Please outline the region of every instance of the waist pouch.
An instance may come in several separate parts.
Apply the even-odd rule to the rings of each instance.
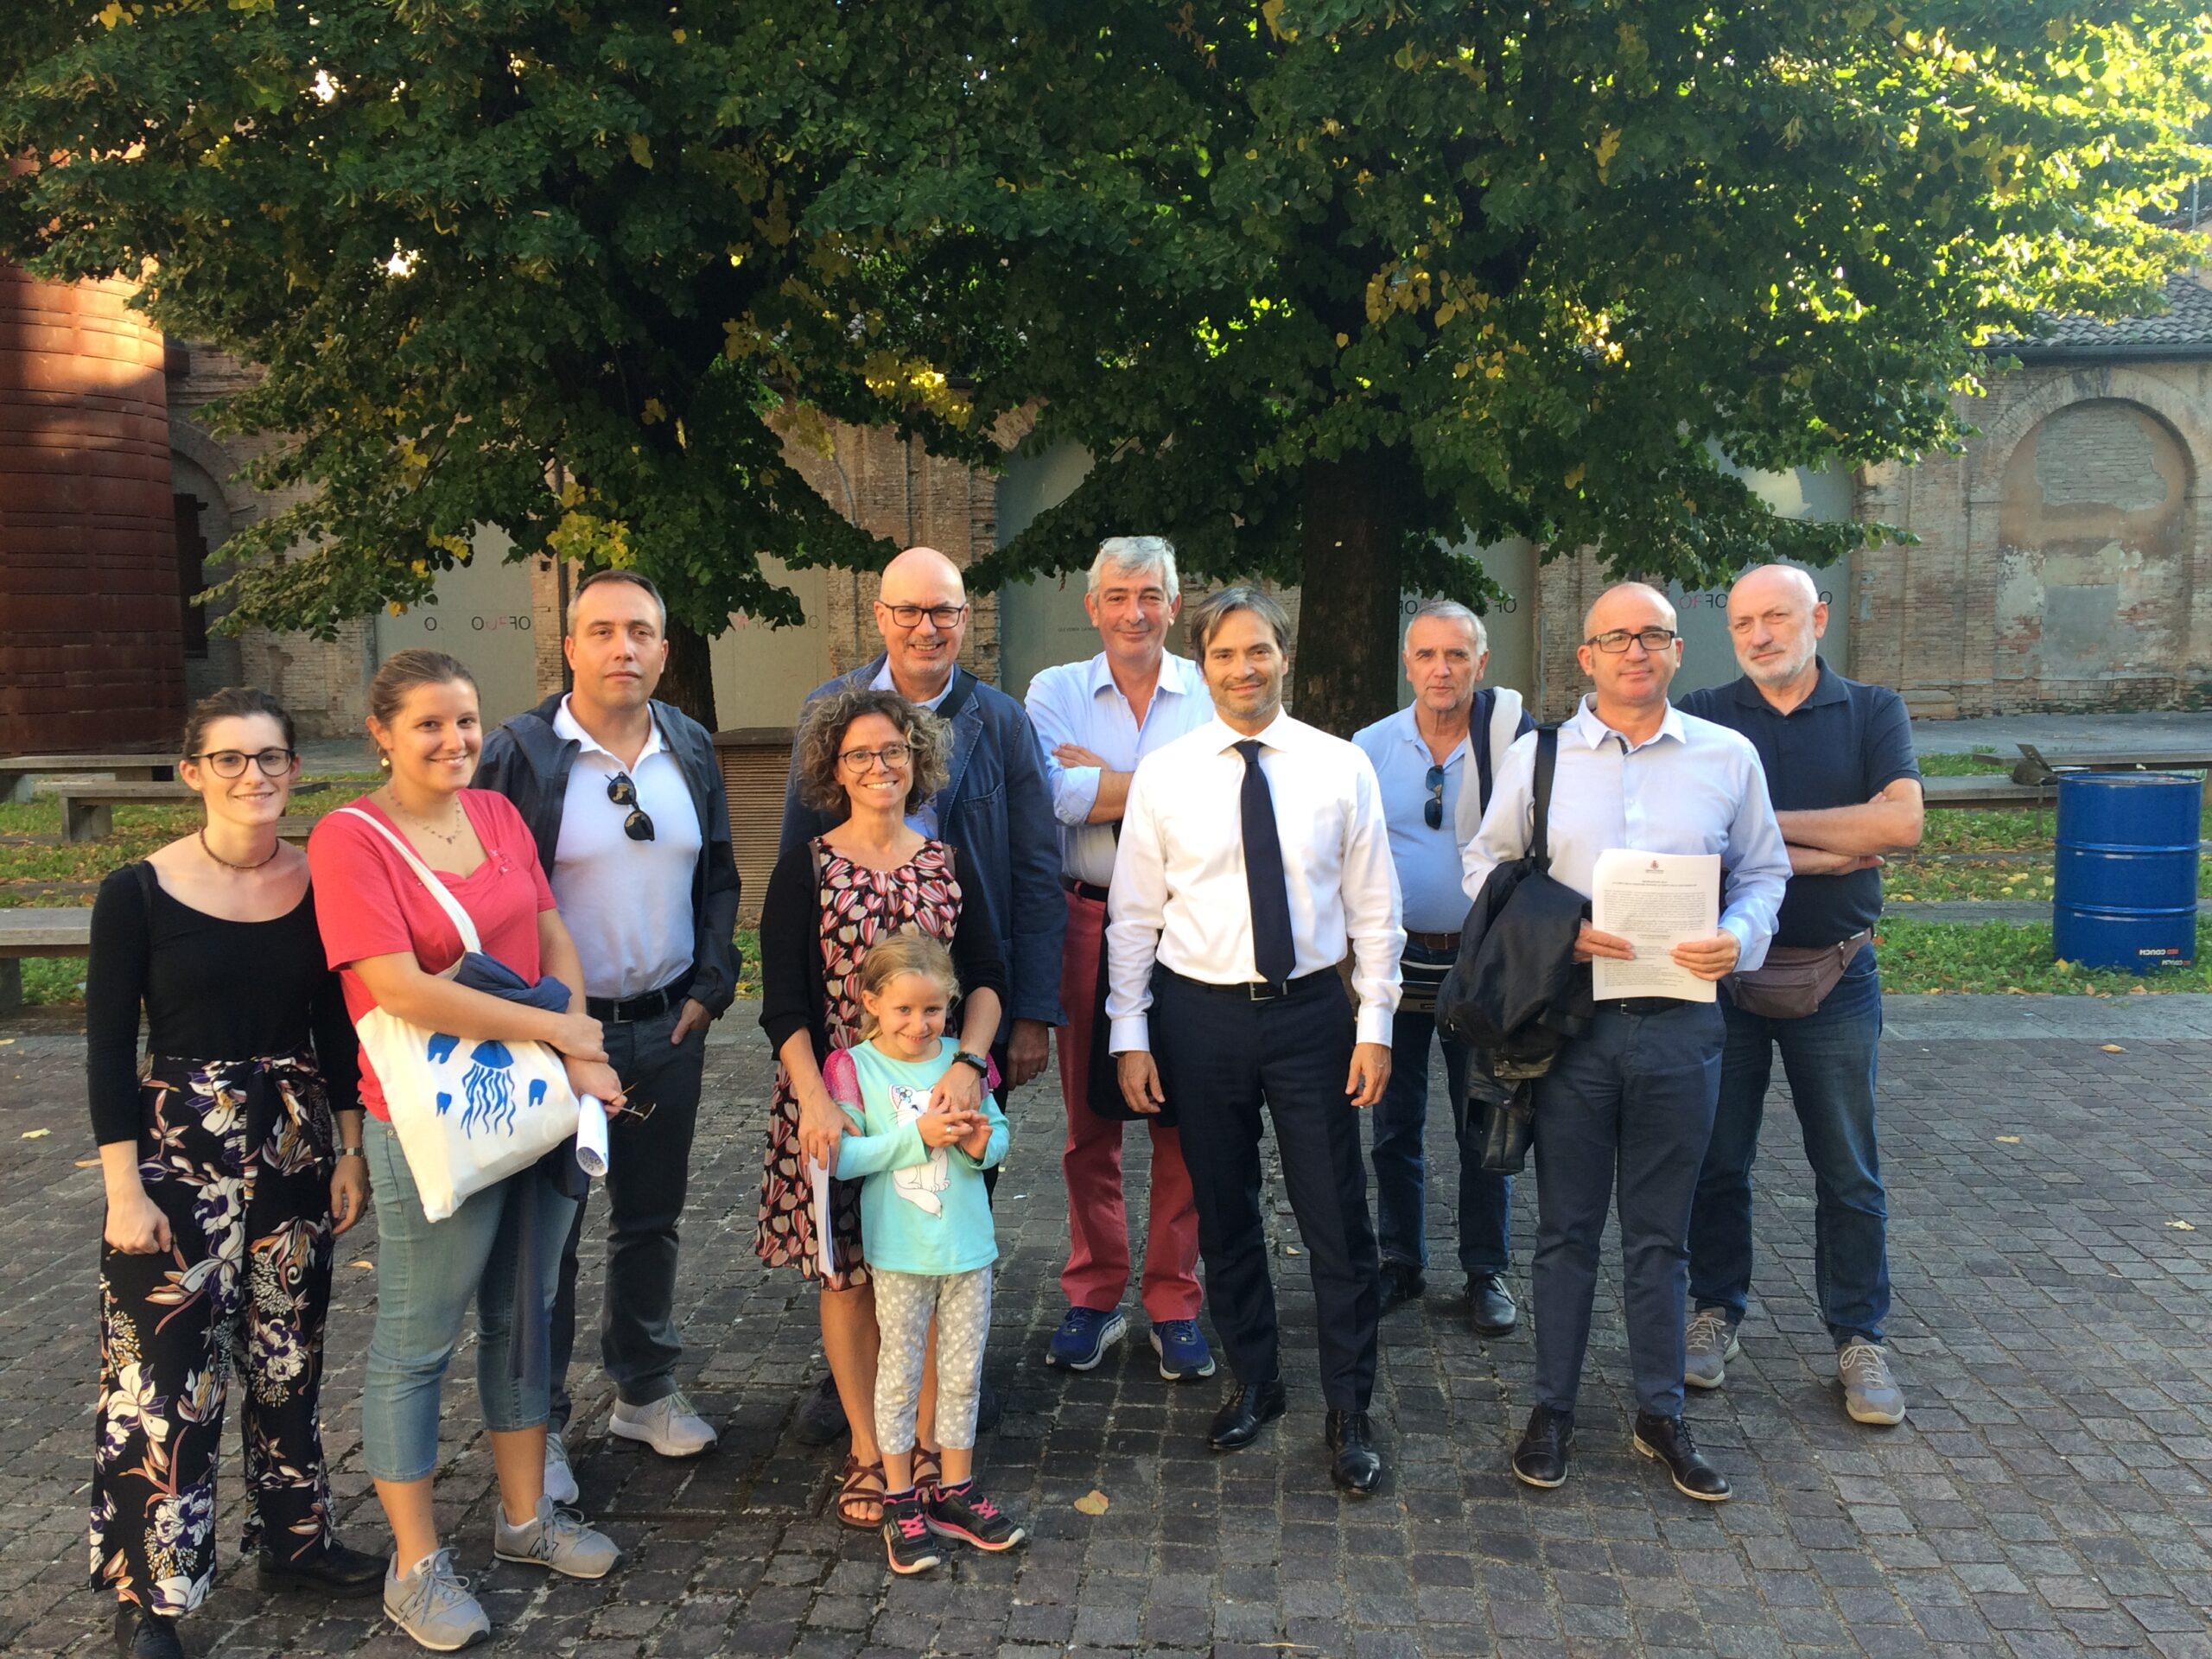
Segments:
[[[1724,982],[1735,1005],[1748,1014],[1771,1019],[1797,1019],[1814,1014],[1836,985],[1853,960],[1872,940],[1871,931],[1863,931],[1834,945],[1824,947],[1770,947],[1764,964],[1756,970],[1729,975]]]

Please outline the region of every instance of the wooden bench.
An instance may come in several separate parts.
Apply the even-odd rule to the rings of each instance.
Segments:
[[[0,909],[0,1014],[18,1012],[23,1006],[21,961],[29,957],[83,957],[88,954],[92,911],[88,907]]]
[[[2046,756],[2032,745],[2018,744],[2022,759],[2011,769],[2013,781],[2027,785],[2053,783],[2060,773],[2066,771],[2212,770],[2212,749],[2065,753]]]
[[[31,800],[40,778],[103,775],[119,780],[168,781],[175,776],[173,760],[143,752],[44,755],[18,755],[0,757],[0,801],[20,804]]]
[[[1930,809],[2000,810],[2045,810],[2055,804],[2056,791],[2050,785],[2022,784],[1994,774],[1976,776],[1935,776],[1923,779],[1924,804]]]
[[[83,842],[111,835],[113,806],[196,803],[200,797],[183,782],[105,782],[76,781],[51,785],[49,793],[61,804],[61,836],[65,842]],[[294,795],[311,792],[332,786],[327,783],[295,783]]]

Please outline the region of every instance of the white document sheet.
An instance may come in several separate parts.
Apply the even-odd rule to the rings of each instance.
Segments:
[[[1636,952],[1634,961],[1593,958],[1593,996],[1600,1000],[1622,997],[1670,997],[1689,1001],[1715,1001],[1716,984],[1696,976],[1671,960],[1674,944],[1710,936],[1718,929],[1720,868],[1719,855],[1667,855],[1610,849],[1599,855],[1593,869],[1592,927],[1627,940]]]
[[[579,1096],[580,1111],[576,1136],[576,1160],[588,1178],[604,1179],[608,1163],[608,1122],[603,1102],[588,1094]]]
[[[830,1170],[824,1165],[810,1159],[807,1165],[811,1184],[813,1220],[817,1243],[817,1269],[825,1279],[836,1273],[835,1246],[832,1230]]]

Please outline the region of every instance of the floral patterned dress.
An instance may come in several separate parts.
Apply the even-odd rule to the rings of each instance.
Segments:
[[[894,931],[917,928],[950,944],[958,924],[962,899],[948,847],[931,839],[905,864],[892,871],[870,870],[821,842],[817,894],[830,1048],[848,1048],[861,1039],[857,970],[873,943]],[[810,1184],[799,1141],[799,1106],[785,1071],[779,1064],[772,1108],[756,1234],[756,1254],[771,1266],[792,1266],[832,1289],[853,1288],[869,1281],[861,1250],[860,1180],[830,1182],[833,1272],[824,1276],[820,1268]]]

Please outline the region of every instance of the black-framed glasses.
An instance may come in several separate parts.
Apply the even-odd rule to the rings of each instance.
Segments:
[[[938,630],[948,630],[957,625],[968,611],[968,604],[924,607],[909,604],[886,604],[884,607],[900,628],[916,627],[925,614]]]
[[[912,756],[912,748],[904,743],[890,743],[878,749],[856,748],[841,753],[838,758],[841,763],[855,772],[866,772],[879,762],[887,770],[893,770],[906,764]]]
[[[289,776],[298,766],[297,752],[289,748],[273,747],[253,753],[229,750],[207,752],[186,757],[206,766],[219,779],[234,779],[243,775],[250,761],[258,767],[264,776],[272,779]]]
[[[1442,797],[1446,770],[1442,765],[1432,765],[1427,774],[1425,783],[1429,794],[1423,805],[1424,818],[1427,827],[1433,830],[1440,829],[1442,825]]]
[[[655,839],[655,830],[652,820],[639,804],[635,785],[626,772],[619,772],[609,779],[607,787],[607,797],[613,804],[628,809],[623,825],[625,835],[635,842],[650,842]]]
[[[1662,652],[1681,637],[1676,631],[1656,626],[1638,631],[1612,630],[1588,639],[1583,643],[1607,654],[1621,654],[1627,651],[1631,642],[1640,643],[1648,653],[1656,654]]]

